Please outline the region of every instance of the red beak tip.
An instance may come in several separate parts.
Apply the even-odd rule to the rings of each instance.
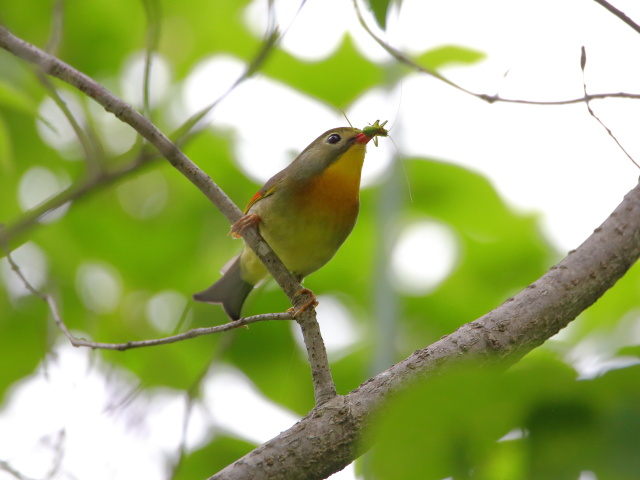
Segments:
[[[356,135],[356,142],[359,143],[363,144],[367,144],[373,137],[369,137],[363,133],[362,132]]]

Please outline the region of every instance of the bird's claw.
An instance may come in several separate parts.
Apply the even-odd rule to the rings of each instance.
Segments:
[[[302,305],[296,309],[296,307],[292,307],[286,311],[289,312],[293,312],[293,317],[295,318],[303,312],[310,308],[315,308],[318,304],[315,294],[309,289],[303,288],[294,294],[293,299],[294,305],[297,304],[300,297],[305,295],[308,296],[308,300]]]
[[[260,220],[260,216],[256,214],[246,214],[234,223],[232,225],[229,234],[234,238],[241,238],[246,229],[252,226],[256,226]]]

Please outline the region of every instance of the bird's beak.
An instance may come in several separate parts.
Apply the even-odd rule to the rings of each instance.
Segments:
[[[369,137],[363,133],[361,132],[357,134],[355,138],[357,143],[366,145],[373,137]]]

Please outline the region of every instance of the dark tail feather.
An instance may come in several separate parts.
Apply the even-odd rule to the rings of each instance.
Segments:
[[[242,307],[246,298],[254,286],[246,282],[241,278],[240,263],[240,255],[234,259],[229,267],[218,281],[204,291],[194,294],[193,299],[197,301],[215,304],[221,304],[226,313],[232,320],[236,320],[240,318]]]

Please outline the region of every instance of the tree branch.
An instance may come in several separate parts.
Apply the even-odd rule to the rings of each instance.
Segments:
[[[13,35],[4,27],[0,26],[0,46],[22,59],[34,64],[41,68],[43,72],[59,79],[75,87],[97,102],[105,109],[133,128],[150,143],[181,173],[189,180],[224,214],[231,224],[235,222],[243,215],[239,209],[219,187],[146,117],[91,78],[51,55]],[[336,395],[335,386],[331,377],[326,352],[316,319],[315,309],[307,309],[297,320],[301,327],[311,367],[316,404],[320,405]],[[303,289],[295,277],[286,268],[255,228],[247,228],[242,235],[245,241],[263,263],[287,296],[296,310],[307,302],[305,295],[295,295]],[[275,32],[268,37],[272,43],[278,37]],[[259,59],[264,59],[264,48],[260,50]],[[250,69],[255,69],[256,65],[250,65]],[[56,308],[55,303],[49,308]]]
[[[629,17],[623,12],[606,1],[604,0],[593,0],[602,6],[616,16],[633,29],[638,33],[640,33],[640,26]]]
[[[55,323],[74,347],[86,347],[94,349],[116,350],[121,351],[137,348],[169,344],[201,336],[224,332],[247,326],[254,323],[273,320],[293,320],[293,314],[288,312],[265,314],[242,318],[222,325],[192,329],[182,333],[161,338],[121,343],[108,343],[91,341],[77,337],[70,331],[60,313],[57,303],[53,297],[38,290],[26,279],[19,266],[14,261],[8,248],[4,244],[7,260],[11,268],[19,278],[27,290],[44,301],[48,306]],[[0,233],[4,227],[0,224]]]
[[[254,480],[271,478],[294,479],[321,479],[343,468],[360,455],[366,447],[359,443],[361,434],[375,412],[379,411],[394,393],[415,381],[462,362],[472,362],[474,366],[500,365],[507,368],[562,329],[612,287],[640,257],[640,184],[627,194],[622,202],[602,225],[579,247],[535,282],[497,308],[424,349],[417,351],[407,358],[369,380],[347,395],[336,397],[319,409],[313,411],[291,428],[246,455],[213,476],[209,480]]]
[[[27,290],[44,301],[48,306],[53,317],[54,322],[74,347],[86,347],[94,349],[101,349],[122,351],[137,348],[154,346],[167,344],[207,335],[224,332],[247,326],[254,323],[273,320],[293,320],[293,314],[289,312],[257,315],[243,318],[218,326],[197,328],[178,334],[160,338],[122,343],[112,343],[96,342],[79,338],[71,333],[60,313],[57,303],[53,297],[38,290],[26,279],[20,268],[14,261],[8,248],[4,245],[7,260],[11,268],[19,278]],[[0,223],[0,234],[3,227]]]

